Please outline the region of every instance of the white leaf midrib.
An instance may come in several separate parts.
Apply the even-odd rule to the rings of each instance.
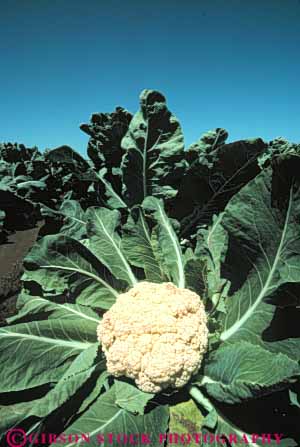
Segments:
[[[118,255],[125,267],[129,278],[132,285],[136,284],[138,282],[137,281],[128,263],[123,254],[117,245],[115,241],[110,235],[107,231],[104,224],[97,213],[95,213],[96,217],[96,218],[102,228],[104,233],[115,249]]]
[[[53,344],[57,346],[65,346],[75,348],[81,350],[87,349],[89,347],[93,345],[93,343],[85,341],[86,342],[61,340],[56,338],[52,338],[30,334],[19,333],[15,332],[11,332],[4,329],[0,329],[0,338],[13,337],[23,339],[29,339],[34,340],[37,342],[42,342],[50,344]]]
[[[165,216],[161,207],[158,203],[158,208],[163,222],[168,233],[175,250],[176,255],[177,259],[178,273],[178,287],[183,288],[185,287],[185,277],[183,265],[182,258],[176,239],[174,240],[173,234],[169,223],[165,218]]]
[[[89,433],[90,437],[91,437],[103,430],[106,427],[121,415],[124,411],[123,409],[120,409],[116,414],[109,419],[103,424],[95,429]],[[67,447],[76,446],[74,445],[79,445],[83,442],[82,440],[76,443],[71,443],[66,446]]]

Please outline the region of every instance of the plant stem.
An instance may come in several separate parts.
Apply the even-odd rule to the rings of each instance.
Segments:
[[[195,386],[190,386],[188,390],[192,398],[198,403],[203,406],[203,408],[209,412],[211,412],[214,408],[208,398],[206,398],[200,390],[200,389]]]

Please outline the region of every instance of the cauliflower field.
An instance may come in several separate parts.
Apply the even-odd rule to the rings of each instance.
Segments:
[[[88,161],[66,146],[42,153],[19,145],[0,144],[0,229],[2,241],[20,226],[29,227],[43,220],[38,239],[24,259],[22,285],[17,302],[17,311],[0,329],[0,441],[4,446],[15,428],[22,429],[22,445],[56,445],[53,437],[42,438],[42,433],[54,434],[68,446],[85,445],[82,435],[88,433],[90,446],[149,445],[232,445],[243,443],[255,447],[266,444],[266,434],[270,434],[270,445],[298,446],[300,437],[296,422],[300,415],[300,338],[296,323],[299,319],[300,293],[300,146],[279,138],[267,143],[258,138],[227,143],[228,132],[220,128],[207,132],[189,148],[185,148],[181,127],[176,117],[168,110],[164,96],[157,91],[145,90],[140,95],[140,110],[133,116],[120,106],[112,113],[93,114],[90,123],[80,126],[89,136]],[[278,414],[282,399],[289,414],[290,425],[277,415],[275,427],[258,415],[259,407]]]

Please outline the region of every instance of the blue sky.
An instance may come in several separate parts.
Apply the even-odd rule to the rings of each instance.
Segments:
[[[93,112],[110,112],[119,104],[134,113],[138,108],[138,97],[141,90],[147,88],[160,90],[167,98],[169,107],[181,121],[187,146],[198,138],[203,132],[216,127],[225,127],[229,132],[229,140],[262,136],[266,141],[281,135],[294,142],[300,142],[300,57],[300,0],[294,0],[117,0],[2,0],[0,18],[0,141],[15,141],[44,149],[66,144],[85,154],[88,138],[79,128],[79,124],[87,121]]]

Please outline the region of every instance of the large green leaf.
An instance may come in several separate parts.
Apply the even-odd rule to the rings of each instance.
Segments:
[[[109,378],[110,378],[109,374],[106,370],[101,373],[97,379],[93,388],[90,392],[90,393],[86,395],[85,399],[82,402],[77,412],[77,414],[81,414],[91,406],[91,404],[95,402],[102,392],[104,387],[106,391],[107,390],[109,389]]]
[[[94,163],[96,170],[98,170],[104,167],[109,171],[108,181],[113,184],[112,168],[119,167],[124,150],[121,147],[121,141],[128,129],[132,116],[127,110],[120,107],[117,107],[113,113],[96,113],[92,114],[89,124],[81,124],[79,128],[91,137],[89,141],[87,151],[88,155]]]
[[[206,304],[207,292],[207,276],[206,269],[207,271],[205,260],[193,257],[186,260],[185,265],[185,284],[186,288],[191,290],[198,294]]]
[[[120,194],[117,193],[111,184],[106,178],[105,175],[106,177],[108,171],[106,167],[103,167],[96,175],[103,185],[105,189],[106,201],[106,203],[110,208],[115,209],[120,209],[127,208],[126,204],[123,200]]]
[[[17,322],[25,317],[29,317],[33,320],[41,314],[47,312],[47,319],[66,318],[69,320],[81,318],[86,321],[86,323],[92,322],[98,324],[100,320],[97,314],[91,308],[77,304],[71,304],[67,302],[63,303],[59,302],[51,301],[42,297],[29,295],[23,290],[18,297],[17,306],[18,312],[6,320],[9,324]]]
[[[155,396],[151,393],[146,393],[140,390],[135,386],[125,382],[119,380],[115,380],[116,398],[116,403],[119,407],[124,409],[130,412],[143,415],[145,408],[146,404]]]
[[[242,341],[242,342],[226,345],[216,350],[209,358],[205,366],[204,371],[205,376],[202,382],[206,387],[208,393],[214,398],[221,402],[225,402],[230,404],[242,402],[244,400],[271,393],[275,390],[286,387],[290,382],[295,381],[300,374],[300,368],[297,362],[292,360],[282,353],[274,354],[261,347]]]
[[[123,227],[122,248],[131,264],[137,267],[143,268],[147,279],[154,282],[162,282],[164,278],[164,274],[157,258],[156,253],[156,248],[149,228],[142,210],[139,208],[132,210],[125,225]]]
[[[93,365],[99,348],[98,343],[95,343],[80,353],[62,376],[55,386],[48,392],[46,396],[36,401],[26,416],[33,415],[42,418],[47,416],[55,410],[60,407],[78,391],[91,376],[98,366],[99,374],[104,367],[104,363],[97,365]]]
[[[168,110],[164,96],[158,92],[150,90],[144,90],[140,96],[140,103],[141,109],[132,119],[128,131],[122,141],[122,147],[125,151],[121,166],[125,200],[130,207],[136,204],[140,204],[147,196],[152,195],[166,199],[175,197],[179,183],[186,168],[186,163],[184,159],[184,142],[182,132],[178,121]]]
[[[221,268],[225,260],[225,256],[228,248],[228,236],[222,224],[221,225],[224,213],[220,213],[218,216],[214,216],[212,224],[208,229],[202,229],[197,233],[198,238],[195,252],[195,256],[200,258],[205,264],[206,292],[210,301],[211,301],[213,308],[221,312],[225,313],[225,307],[224,300],[229,286],[228,282],[222,276]]]
[[[95,208],[93,207],[88,209],[87,214],[88,221],[87,226],[87,232],[90,239],[90,247],[93,252],[103,264],[105,264],[107,267],[116,278],[126,281],[129,285],[133,286],[137,281],[126,257],[121,245],[121,238],[117,231],[117,229],[120,224],[120,213],[116,210],[111,210],[104,208]]]
[[[87,323],[82,319],[72,320],[58,319],[60,320],[37,321],[0,328],[0,351],[2,367],[0,373],[0,392],[18,391],[34,387],[51,382],[57,382],[69,366],[71,360],[96,342],[96,334],[97,324],[92,322]],[[13,351],[14,355],[10,355]]]
[[[86,214],[78,202],[74,200],[65,200],[60,207],[59,212],[63,215],[64,219],[64,224],[60,231],[61,233],[79,240],[86,236]]]
[[[1,421],[0,422],[0,432],[4,432],[13,426],[20,425],[21,422],[33,416],[40,418],[44,418],[50,414],[55,410],[66,403],[84,384],[90,377],[97,367],[101,372],[101,364],[93,366],[98,349],[98,344],[96,343],[80,353],[62,376],[54,387],[44,396],[38,399],[32,401],[19,403],[12,405],[5,405],[0,408]]]
[[[60,233],[61,233],[79,240],[86,237],[86,214],[78,201],[69,199],[65,199],[58,210],[53,209],[43,204],[40,209],[41,213],[44,218],[49,218],[53,221],[57,221],[59,226],[61,226]],[[47,219],[46,221],[46,228],[47,226]]]
[[[46,154],[46,159],[53,163],[57,163],[61,165],[65,164],[70,166],[75,171],[87,171],[90,167],[88,162],[77,152],[70,147],[65,145],[66,146],[61,146],[57,148],[53,149]]]
[[[217,128],[206,132],[199,138],[197,142],[193,143],[188,149],[186,155],[189,161],[193,163],[197,163],[202,162],[203,164],[207,163],[212,162],[216,156],[216,149],[224,144],[228,137],[228,133],[225,129],[221,128]]]
[[[90,434],[90,446],[98,446],[103,436],[108,446],[110,433],[114,438],[119,434],[135,435],[133,439],[137,440],[136,446],[140,447],[145,444],[142,439],[142,434],[147,434],[154,445],[158,444],[160,435],[164,434],[167,430],[169,414],[168,410],[166,406],[158,406],[148,413],[144,415],[135,415],[119,407],[116,402],[116,389],[114,385],[111,389],[99,397],[95,403],[80,417],[64,431],[65,435],[88,433]],[[66,444],[66,447],[81,445],[83,441],[79,441]],[[129,446],[128,442],[124,444]]]
[[[91,251],[82,244],[74,239],[63,235],[47,236],[36,243],[25,260],[24,265],[26,269],[25,281],[34,280],[42,286],[45,292],[65,293],[68,290],[76,296],[78,304],[89,305],[96,307],[109,308],[118,295],[118,286],[122,286],[111,275],[108,270]]]
[[[7,405],[0,405],[0,440],[2,440],[2,436],[11,428],[15,426],[20,426],[20,423],[29,415],[31,410],[33,406],[39,399],[31,401],[18,403]]]
[[[288,141],[281,137],[278,137],[271,141],[270,141],[267,149],[259,158],[259,163],[262,168],[269,165],[273,163],[276,158],[281,157],[285,157],[293,154],[299,156],[300,152],[300,145],[298,144],[292,143]]]
[[[222,128],[217,130],[208,135],[203,144],[197,147],[197,143],[186,152],[186,156],[189,161],[189,168],[182,182],[179,192],[175,210],[181,221],[181,237],[189,237],[196,233],[200,225],[211,223],[212,216],[222,211],[230,200],[237,192],[260,172],[257,158],[264,152],[266,145],[261,139],[243,140],[227,144],[220,144],[228,134]]]
[[[224,268],[225,275],[232,281],[232,290],[236,290],[227,302],[228,313],[225,319],[221,340],[231,342],[242,339],[251,340],[256,338],[257,331],[261,331],[261,322],[263,318],[269,324],[269,315],[265,314],[267,298],[274,297],[279,287],[286,283],[300,282],[300,235],[299,230],[300,208],[300,194],[299,181],[291,176],[287,179],[282,174],[284,166],[278,172],[274,172],[272,177],[270,170],[264,171],[233,197],[226,208],[224,217],[222,222],[229,235],[230,245]],[[276,194],[280,189],[280,194],[275,201]],[[286,163],[293,163],[292,159]]]
[[[181,249],[178,238],[172,226],[171,222],[166,215],[162,201],[153,197],[147,197],[144,201],[142,205],[146,213],[150,213],[153,217],[157,225],[157,230],[159,249],[161,252],[163,261],[168,270],[170,280],[174,282],[178,287],[185,288],[185,278],[184,267],[185,261]]]

